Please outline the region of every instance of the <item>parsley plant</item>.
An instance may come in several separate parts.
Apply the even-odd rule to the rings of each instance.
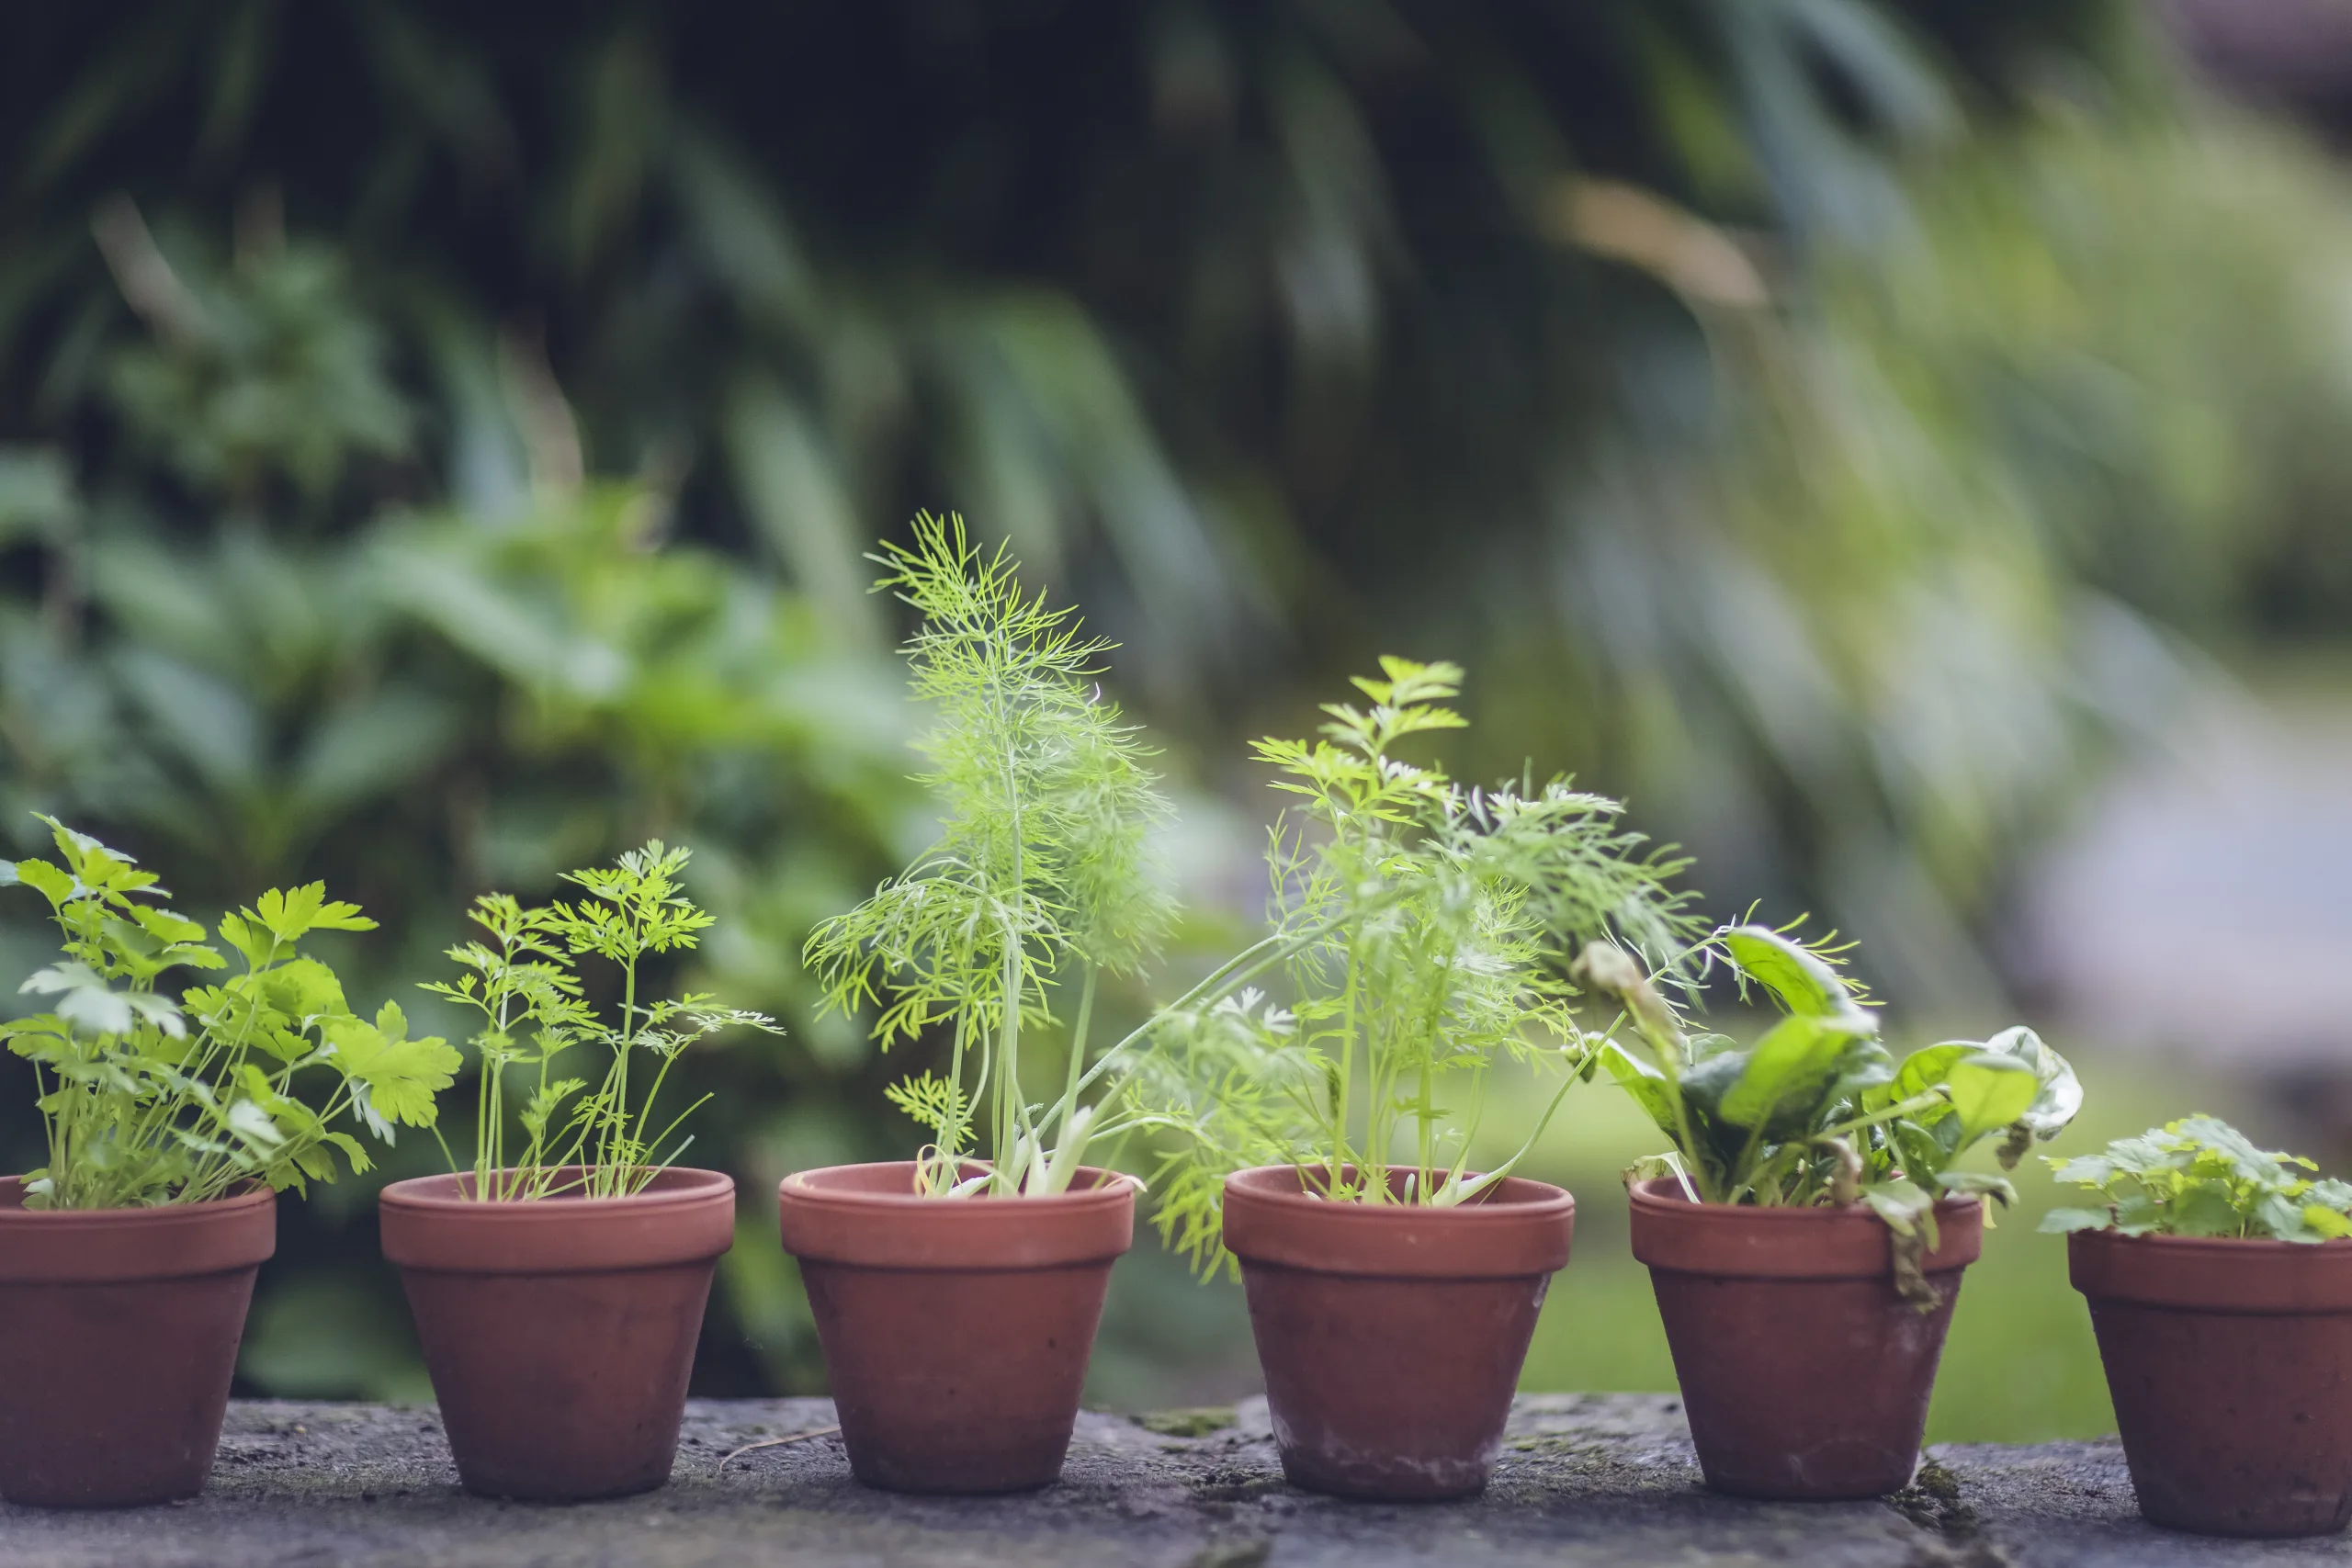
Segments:
[[[269,892],[220,921],[219,937],[243,960],[243,974],[170,998],[156,987],[168,970],[227,968],[200,925],[170,910],[155,876],[93,839],[47,818],[62,864],[35,858],[0,866],[0,885],[25,885],[45,897],[65,942],[59,961],[27,978],[21,991],[52,998],[50,1011],[0,1026],[9,1050],[33,1063],[49,1159],[26,1180],[27,1207],[83,1210],[193,1202],[221,1197],[249,1180],[303,1190],[309,1180],[333,1181],[337,1150],[356,1172],[370,1168],[364,1145],[334,1123],[346,1116],[389,1145],[398,1124],[431,1126],[436,1092],[451,1082],[459,1056],[439,1038],[409,1039],[401,1010],[388,1001],[370,1021],[351,1010],[334,972],[298,946],[311,931],[374,930],[354,904],[327,901],[321,884]]]

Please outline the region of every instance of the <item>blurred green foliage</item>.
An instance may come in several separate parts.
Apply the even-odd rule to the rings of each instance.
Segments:
[[[36,807],[131,845],[198,909],[315,876],[385,921],[363,952],[370,992],[432,972],[473,892],[545,893],[559,872],[655,835],[695,846],[694,894],[719,918],[692,981],[787,1023],[695,1060],[707,1149],[752,1193],[707,1339],[702,1387],[807,1386],[817,1373],[803,1306],[761,1207],[781,1170],[894,1145],[857,1022],[812,1018],[799,943],[930,836],[906,766],[894,620],[859,554],[922,504],[956,506],[1114,637],[1126,695],[1220,789],[1241,749],[1384,650],[1472,665],[1473,775],[1573,769],[1698,852],[1702,886],[1821,912],[1862,934],[1886,989],[1946,1003],[1984,994],[1983,926],[2018,852],[2103,739],[2157,713],[2183,667],[2158,617],[2209,632],[2340,611],[2352,568],[2298,569],[2346,487],[2333,428],[2352,400],[2328,278],[2346,255],[2335,175],[2279,139],[2182,108],[2120,0],[1623,0],[1522,6],[1447,0],[1198,0],[484,7],[441,0],[147,0],[14,17],[0,89],[0,834],[26,839]],[[397,1344],[331,1369],[314,1328],[386,1298],[362,1189],[289,1213],[247,1371],[285,1391],[413,1388]],[[1142,1399],[1152,1333],[1112,1324],[1105,1386]],[[30,911],[0,910],[0,958],[20,959]]]

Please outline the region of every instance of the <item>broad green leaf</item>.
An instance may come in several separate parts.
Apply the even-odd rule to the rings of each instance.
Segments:
[[[1910,1100],[1943,1086],[1953,1065],[1978,1052],[1979,1047],[1972,1043],[1950,1042],[1920,1048],[1905,1056],[1881,1102],[1890,1104]]]
[[[1906,1179],[1868,1185],[1862,1190],[1860,1197],[1898,1235],[1908,1235],[1919,1229],[1931,1214],[1935,1199],[1927,1190]]]
[[[295,1021],[346,1015],[350,1012],[339,979],[331,968],[316,960],[298,958],[266,970],[243,984],[250,984],[267,1006]]]
[[[54,909],[61,908],[80,890],[79,885],[72,875],[47,862],[37,859],[28,859],[13,863],[14,878],[41,893]]]
[[[2034,1073],[2037,1084],[2036,1098],[2016,1120],[2027,1127],[2035,1138],[2045,1141],[2053,1137],[2075,1118],[2083,1104],[2083,1090],[2072,1066],[2029,1028],[2016,1026],[1995,1034],[1983,1047],[1986,1053],[2015,1056]]]
[[[1962,1058],[1950,1066],[1945,1087],[1961,1121],[1961,1147],[1983,1135],[2017,1121],[2032,1102],[2039,1089],[2033,1073],[2015,1058],[1981,1054]]]
[[[1906,1118],[1890,1124],[1887,1129],[1888,1139],[1905,1172],[1914,1180],[1924,1183],[1942,1174],[1951,1158],[1951,1151],[1926,1127]],[[1939,1122],[1956,1125],[1956,1119],[1945,1115]]]
[[[1614,1081],[1647,1113],[1655,1124],[1670,1137],[1679,1137],[1674,1105],[1674,1088],[1656,1067],[1625,1051],[1612,1040],[1602,1046],[1599,1055]]]
[[[348,1077],[365,1086],[368,1101],[379,1116],[411,1126],[431,1126],[436,1116],[435,1094],[449,1086],[461,1064],[460,1054],[437,1036],[409,1040],[389,1037],[381,1028],[347,1015],[326,1021],[322,1032],[334,1051],[334,1060]]]
[[[1684,1100],[1705,1109],[1711,1115],[1715,1113],[1722,1099],[1745,1073],[1751,1054],[1748,1048],[1721,1051],[1685,1068],[1677,1078]]]
[[[2169,1125],[2166,1130],[2177,1140],[2187,1140],[2226,1163],[2241,1179],[2266,1184],[2275,1183],[2285,1177],[2279,1156],[2258,1148],[2235,1129],[2213,1117],[2197,1114]]]
[[[1996,1173],[1977,1171],[1944,1171],[1937,1176],[1937,1187],[1940,1192],[1951,1195],[1973,1195],[1992,1199],[2004,1207],[2013,1207],[2018,1200],[2013,1182]]]
[[[2292,1199],[2275,1192],[2265,1195],[2256,1201],[2253,1209],[2253,1219],[2278,1240],[2318,1239],[2310,1235],[2302,1215],[2302,1206]]]
[[[221,940],[246,959],[249,967],[257,968],[267,962],[274,945],[267,931],[238,914],[223,915],[217,930]]]
[[[1838,1121],[1884,1103],[1882,1093],[1894,1078],[1896,1066],[1891,1055],[1873,1038],[1859,1038],[1849,1043],[1838,1064],[1837,1079],[1823,1101],[1826,1109]],[[1836,1107],[1846,1107],[1842,1114],[1837,1113]]]
[[[2335,1239],[2352,1236],[2352,1219],[2341,1210],[2320,1203],[2307,1203],[2302,1210],[2303,1220],[2307,1226],[2326,1239]]]
[[[274,1148],[286,1140],[269,1113],[253,1100],[238,1100],[230,1107],[225,1119],[227,1125],[253,1145],[261,1148]]]
[[[2036,1229],[2044,1234],[2065,1234],[2076,1231],[2106,1229],[2113,1223],[2114,1216],[2106,1209],[2060,1207],[2045,1212]]]
[[[361,915],[356,905],[325,900],[323,883],[311,883],[294,889],[273,889],[263,894],[247,914],[286,943],[292,943],[311,931],[322,929],[365,931],[376,929],[376,923]]]
[[[1924,1257],[1938,1242],[1933,1196],[1926,1190],[1907,1179],[1866,1185],[1860,1196],[1890,1229],[1890,1261],[1896,1290],[1917,1312],[1932,1312],[1942,1303],[1940,1295],[1924,1273]]]
[[[130,911],[131,919],[149,934],[166,943],[174,944],[199,942],[206,933],[202,925],[171,911],[146,905],[134,905]]]
[[[53,1014],[101,1035],[129,1036],[142,1020],[173,1037],[183,1033],[185,1027],[176,1005],[152,992],[113,989],[103,977],[81,962],[68,962],[36,971],[20,985],[20,992],[57,996]]]
[[[1817,1104],[1831,1080],[1849,1043],[1868,1030],[1866,1021],[1799,1013],[1781,1020],[1747,1054],[1745,1066],[1719,1100],[1719,1115],[1741,1127],[1769,1127],[1778,1117],[1792,1112],[1808,1112]]]
[[[2192,1236],[2231,1236],[2240,1234],[2245,1218],[2226,1190],[2218,1187],[2198,1186],[2185,1191],[2165,1203],[2166,1228],[2170,1234]]]
[[[2114,1161],[2104,1155],[2090,1155],[2064,1159],[2045,1156],[2045,1162],[2051,1166],[2054,1181],[2102,1189],[2122,1173]]]
[[[1741,972],[1769,988],[1789,1014],[1831,1018],[1853,1017],[1861,1021],[1856,1032],[1873,1027],[1834,966],[1806,948],[1778,932],[1758,926],[1741,926],[1725,931],[1723,938],[1726,953]]]

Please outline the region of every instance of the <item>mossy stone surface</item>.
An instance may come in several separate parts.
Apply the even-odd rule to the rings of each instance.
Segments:
[[[910,1497],[872,1492],[852,1482],[836,1436],[734,1453],[744,1445],[831,1427],[824,1400],[694,1403],[671,1485],[632,1499],[560,1506],[476,1500],[461,1493],[432,1409],[253,1401],[233,1405],[209,1492],[189,1504],[110,1513],[67,1514],[0,1506],[0,1568],[195,1568],[198,1565],[523,1568],[705,1568],[759,1562],[846,1568],[919,1563],[942,1568],[1383,1568],[1386,1565],[1710,1565],[1800,1563],[1827,1568],[2304,1563],[2352,1560],[2346,1540],[2240,1544],[2165,1534],[2139,1522],[2120,1452],[2112,1442],[1939,1449],[1910,1490],[1888,1501],[1834,1505],[1749,1504],[1703,1490],[1676,1401],[1657,1395],[1524,1396],[1518,1404],[1492,1487],[1472,1503],[1396,1506],[1342,1503],[1298,1492],[1283,1481],[1262,1403],[1148,1417],[1083,1416],[1062,1483],[1030,1495],[971,1499]]]

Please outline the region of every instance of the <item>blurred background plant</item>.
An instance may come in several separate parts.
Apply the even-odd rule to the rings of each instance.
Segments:
[[[1466,774],[1575,772],[1697,853],[1701,886],[1862,933],[1866,978],[1910,1012],[1974,1023],[2006,987],[2050,979],[2011,918],[2035,859],[2102,773],[2270,649],[2335,644],[2351,604],[2351,227],[2341,170],[2290,126],[2215,100],[2177,55],[2211,6],[2110,0],[1626,0],[1543,6],[1385,0],[480,7],[431,0],[152,0],[12,17],[0,85],[0,832],[29,847],[42,808],[135,849],[193,909],[312,876],[380,917],[368,993],[431,973],[476,891],[547,892],[558,872],[656,835],[695,846],[694,892],[719,919],[691,980],[788,1026],[695,1057],[694,1094],[718,1089],[699,1144],[748,1193],[697,1377],[706,1393],[815,1386],[814,1343],[763,1206],[784,1170],[905,1146],[875,1088],[919,1061],[874,1058],[855,1021],[814,1017],[799,943],[929,837],[906,767],[897,617],[860,555],[923,505],[957,508],[1125,647],[1115,674],[1194,794],[1186,854],[1208,922],[1249,918],[1250,823],[1270,811],[1239,742],[1299,717],[1380,651],[1468,664]],[[248,1342],[250,1386],[291,1393],[409,1393],[424,1386],[360,1184],[288,1214]],[[1171,1294],[1182,1270],[1140,1255],[1123,1269],[1096,1393],[1126,1402],[1225,1387],[1234,1353],[1231,1302]],[[2097,1389],[1967,1431],[2097,1427]],[[1555,1139],[1588,1190],[1600,1169],[1571,1112]],[[7,908],[0,943],[21,961],[36,911]],[[31,1122],[12,1088],[0,1130],[21,1148]],[[405,1145],[388,1177],[435,1163]]]

